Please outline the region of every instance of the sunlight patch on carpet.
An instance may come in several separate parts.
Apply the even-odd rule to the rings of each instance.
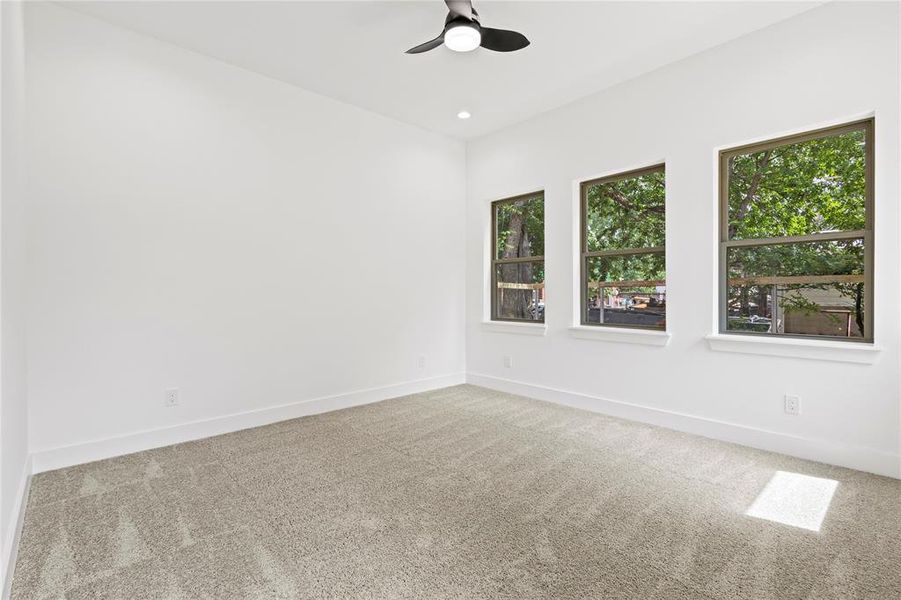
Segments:
[[[838,484],[835,480],[813,477],[796,473],[777,471],[745,513],[748,516],[772,521],[812,531],[818,532],[825,517]]]

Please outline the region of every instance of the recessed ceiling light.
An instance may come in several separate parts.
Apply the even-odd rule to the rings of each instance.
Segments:
[[[471,117],[471,113],[465,110],[463,110],[459,112],[458,111],[457,115],[459,119],[464,119],[462,120],[468,119]]]

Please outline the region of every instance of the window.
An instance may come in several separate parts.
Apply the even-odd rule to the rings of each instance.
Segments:
[[[733,333],[872,341],[873,161],[873,120],[869,120],[724,151],[720,155],[720,203],[721,207],[720,256],[720,332]]]
[[[544,322],[545,305],[544,238],[544,200],[543,191],[492,202],[492,262],[491,266],[492,280],[492,320]]]
[[[664,330],[666,326],[665,219],[665,165],[651,167],[585,182],[581,186],[581,324]]]

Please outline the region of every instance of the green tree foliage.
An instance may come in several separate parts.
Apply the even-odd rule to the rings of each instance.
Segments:
[[[639,254],[626,256],[594,257],[588,258],[587,267],[590,281],[614,282],[661,281],[665,280],[665,256],[659,252],[652,254]],[[628,285],[629,292],[644,293],[656,293],[657,284],[642,285],[638,284]]]
[[[665,183],[663,170],[590,186],[586,193],[587,247],[589,252],[614,249],[641,248],[663,246],[665,237]]]
[[[851,240],[820,241],[791,244],[730,248],[727,256],[730,268],[728,277],[782,276],[825,275],[863,275],[864,250],[862,238]]]
[[[733,157],[729,162],[729,239],[741,239],[804,235],[829,231],[863,230],[866,222],[865,135],[863,129],[843,134],[780,147],[775,149]]]

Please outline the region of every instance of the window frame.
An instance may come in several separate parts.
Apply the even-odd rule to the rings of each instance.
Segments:
[[[587,195],[589,187],[631,178],[660,171],[664,174],[664,194],[666,194],[665,182],[666,178],[666,162],[661,162],[656,164],[613,174],[581,182],[580,189],[580,313],[579,322],[581,326],[648,331],[666,332],[668,325],[663,327],[610,323],[592,323],[587,320],[588,296],[588,260],[592,258],[604,258],[618,256],[639,256],[649,254],[661,254],[664,258],[664,266],[666,260],[666,196],[664,196],[664,245],[644,248],[629,248],[594,251],[588,251],[588,224],[587,220],[588,200]],[[662,285],[666,286],[666,277]],[[663,272],[666,276],[666,265]]]
[[[874,147],[875,118],[869,118],[721,150],[718,157],[719,194],[718,293],[718,330],[720,334],[732,336],[747,336],[776,339],[782,338],[874,344],[873,330],[874,272],[875,176]],[[729,159],[739,155],[749,154],[861,130],[865,133],[865,218],[864,229],[814,233],[805,235],[729,240]],[[728,331],[728,252],[730,248],[740,247],[747,248],[814,242],[849,240],[862,238],[864,242],[864,323],[865,335],[859,339],[845,336],[738,331]]]
[[[491,254],[490,267],[491,271],[490,284],[490,322],[514,323],[544,325],[546,317],[546,307],[541,319],[502,318],[497,315],[497,278],[498,266],[504,264],[531,263],[541,263],[544,267],[545,259],[544,255],[531,257],[517,257],[505,259],[498,259],[497,242],[497,209],[499,205],[511,203],[527,199],[540,198],[544,209],[546,209],[545,200],[545,193],[543,189],[527,193],[491,201]],[[546,224],[543,218],[542,227],[545,237],[546,245]],[[545,273],[544,289],[546,290],[546,271]],[[542,213],[546,216],[546,212]]]

